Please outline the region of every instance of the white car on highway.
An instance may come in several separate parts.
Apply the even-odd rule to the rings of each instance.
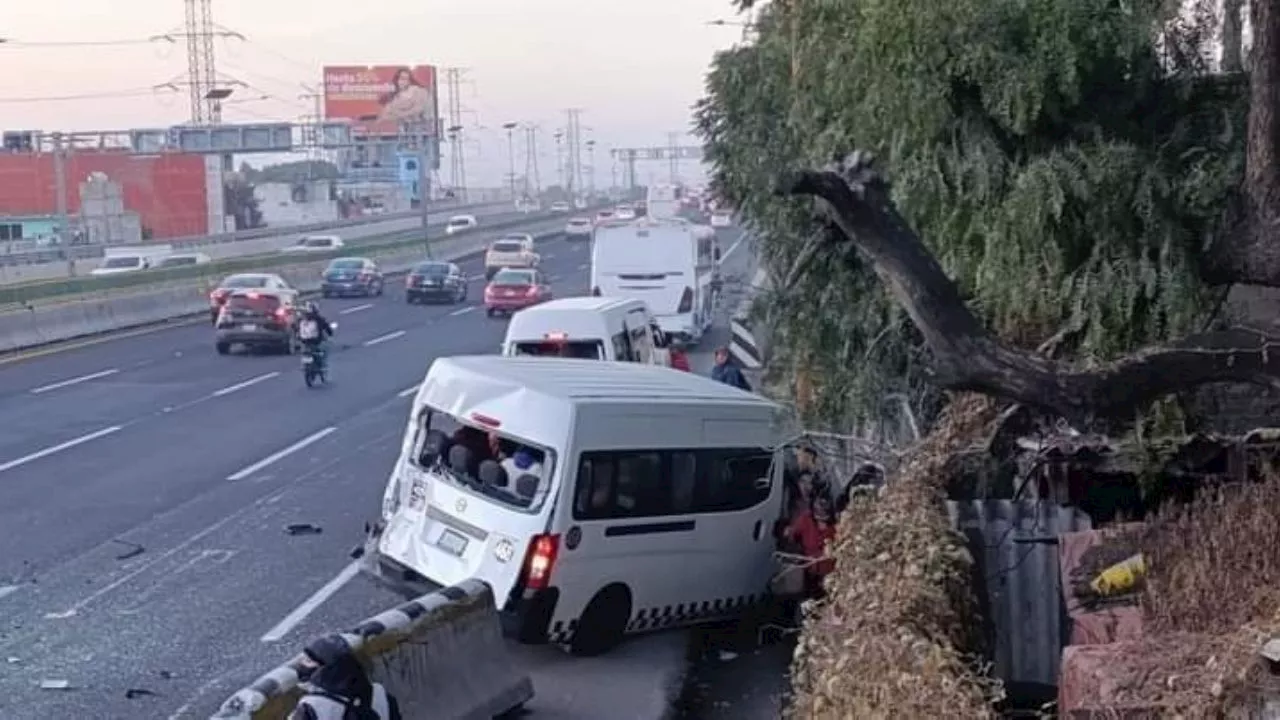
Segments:
[[[476,217],[472,215],[458,215],[452,217],[447,221],[445,229],[446,235],[451,235],[475,228],[478,224]]]
[[[151,267],[151,259],[145,255],[125,254],[118,254],[105,257],[101,265],[91,271],[89,275],[96,276],[113,275],[146,270]]]
[[[340,237],[328,235],[309,235],[301,238],[293,245],[285,248],[280,252],[287,253],[319,253],[335,251],[344,248],[344,243]]]
[[[636,219],[637,215],[636,211],[633,206],[626,204],[619,204],[615,210],[615,219],[624,221]]]
[[[552,202],[550,206],[550,210],[552,213],[563,214],[571,211],[571,207],[570,203],[563,201]]]
[[[485,254],[484,260],[486,280],[490,280],[501,270],[505,268],[535,268],[539,265],[540,257],[536,252],[533,236],[526,233],[512,233],[490,244]]]
[[[733,216],[732,212],[723,210],[717,210],[710,215],[710,225],[715,228],[727,228],[732,226],[733,222]]]
[[[162,269],[182,267],[207,264],[212,262],[211,257],[203,253],[181,253],[166,256],[160,259],[156,267]]]
[[[567,240],[590,240],[594,229],[594,224],[590,218],[580,217],[576,217],[569,220],[564,231]]]

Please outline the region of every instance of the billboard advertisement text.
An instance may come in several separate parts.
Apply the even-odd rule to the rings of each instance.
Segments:
[[[429,134],[439,134],[437,68],[427,65],[411,66],[327,66],[323,68],[324,90],[324,111],[327,120],[345,120],[353,123],[353,133],[359,135],[398,135],[405,126],[429,128]]]

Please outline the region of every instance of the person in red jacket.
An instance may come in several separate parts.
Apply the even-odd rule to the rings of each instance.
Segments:
[[[833,543],[835,536],[834,516],[830,500],[824,495],[818,494],[814,496],[809,512],[800,513],[787,529],[786,536],[799,544],[805,556],[817,561],[806,568],[806,593],[812,597],[820,597],[822,593],[822,579],[834,570],[834,559],[828,558],[819,560],[827,555],[829,546]]]

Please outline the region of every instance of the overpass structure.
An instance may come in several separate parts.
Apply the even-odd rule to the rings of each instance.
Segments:
[[[670,145],[665,146],[614,148],[610,151],[611,158],[616,162],[621,162],[624,167],[624,183],[627,188],[634,189],[638,186],[636,171],[636,163],[644,161],[666,161],[669,165],[672,183],[677,183],[679,163],[682,160],[702,160],[702,149],[697,146],[688,146]]]

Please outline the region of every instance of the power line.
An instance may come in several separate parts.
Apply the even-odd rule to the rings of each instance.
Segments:
[[[162,35],[153,37],[105,40],[65,41],[25,41],[0,38],[0,49],[11,48],[15,49],[24,48],[64,48],[125,46],[150,44],[158,40],[167,40],[174,43],[174,38]]]
[[[0,103],[11,104],[90,100],[98,99],[136,97],[158,95],[163,90],[175,91],[177,89],[169,84],[156,87],[148,88],[126,89],[122,90],[92,93],[88,93],[69,95],[30,97],[0,97]]]

